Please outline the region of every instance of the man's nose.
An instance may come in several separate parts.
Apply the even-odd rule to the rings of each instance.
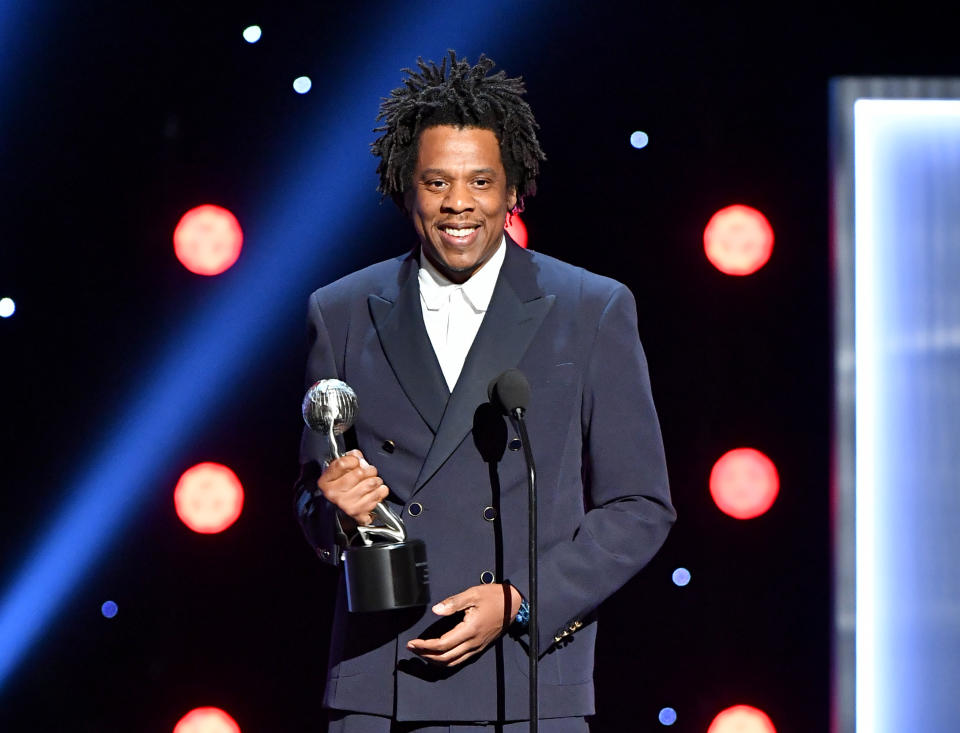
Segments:
[[[449,188],[442,204],[444,210],[451,213],[459,213],[472,210],[474,206],[473,198],[465,184],[455,182]]]

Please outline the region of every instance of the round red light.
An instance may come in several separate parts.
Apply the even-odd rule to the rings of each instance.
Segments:
[[[704,231],[704,246],[707,259],[720,271],[730,275],[749,275],[761,268],[770,258],[774,242],[773,229],[764,215],[756,209],[740,204],[726,207],[716,212],[709,221]]]
[[[765,513],[773,504],[779,492],[779,479],[775,465],[766,455],[752,448],[738,448],[725,453],[713,466],[709,480],[709,489],[712,497],[718,507],[725,513],[737,519],[750,519]]]
[[[173,240],[176,257],[189,270],[197,274],[211,276],[220,274],[232,266],[237,260],[242,249],[243,235],[242,230],[235,216],[228,210],[210,203],[193,208],[184,214],[174,231]]]
[[[186,526],[199,533],[210,534],[221,532],[233,524],[242,512],[244,493],[242,485],[235,473],[227,467],[216,463],[206,462],[195,465],[183,473],[178,482],[174,491],[174,502],[177,515]]]
[[[528,241],[528,234],[524,223],[517,213],[508,214],[507,222],[505,226],[506,231],[513,241],[522,247],[526,248]]]
[[[707,733],[776,733],[776,729],[768,716],[760,710],[746,705],[738,705],[727,709],[718,714],[709,727]]]
[[[192,710],[179,721],[173,729],[173,733],[241,733],[240,727],[231,716],[221,709],[214,707],[204,707]]]

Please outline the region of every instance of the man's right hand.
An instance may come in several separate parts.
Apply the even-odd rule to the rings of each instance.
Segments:
[[[352,519],[359,525],[369,525],[372,521],[372,513],[377,504],[385,499],[389,493],[389,489],[378,475],[377,469],[366,461],[359,450],[352,450],[330,463],[317,481],[317,486],[327,500]]]

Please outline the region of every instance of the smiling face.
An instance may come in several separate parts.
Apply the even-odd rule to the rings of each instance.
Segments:
[[[515,187],[508,186],[506,173],[501,158],[499,143],[493,131],[481,128],[441,125],[424,129],[420,136],[418,156],[410,189],[405,192],[404,202],[419,237],[423,253],[438,270],[453,282],[463,283],[489,259],[499,246],[507,213],[515,207],[517,199]]]

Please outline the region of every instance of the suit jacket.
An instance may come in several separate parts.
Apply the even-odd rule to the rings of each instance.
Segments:
[[[660,430],[651,395],[645,357],[638,338],[635,301],[626,286],[510,243],[488,310],[451,395],[423,325],[418,286],[418,251],[369,267],[314,292],[309,301],[310,348],[306,382],[334,376],[351,384],[359,398],[359,418],[347,437],[379,471],[391,491],[387,502],[404,520],[409,536],[425,541],[433,603],[489,579],[508,581],[526,596],[528,518],[525,462],[510,424],[487,401],[487,384],[506,369],[516,366],[527,375],[533,392],[526,419],[538,471],[539,545],[540,708],[542,717],[580,716],[594,713],[592,672],[596,622],[593,610],[648,562],[662,544],[676,515],[670,501]],[[408,639],[445,630],[429,608],[368,614],[348,614],[341,577],[333,630],[325,704],[333,708],[395,716],[397,720],[519,721],[528,717],[526,636],[507,635],[464,664],[450,670],[429,665],[405,649]],[[305,533],[321,558],[337,565],[344,537],[338,535],[332,506],[311,491],[326,451],[322,437],[305,430],[301,446],[302,473],[296,508]]]

